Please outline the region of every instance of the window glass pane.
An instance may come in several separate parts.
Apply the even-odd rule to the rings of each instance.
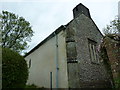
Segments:
[[[96,45],[97,43],[95,41],[88,39],[88,44],[89,48],[90,58],[92,62],[98,63],[98,54],[96,50]]]
[[[92,45],[93,47],[93,51],[94,61],[96,61],[96,56],[95,47],[96,46]]]
[[[94,59],[93,52],[93,48],[91,44],[90,45],[90,52],[92,62]]]

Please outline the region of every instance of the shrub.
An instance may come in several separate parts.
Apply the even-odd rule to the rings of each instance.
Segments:
[[[3,48],[2,51],[2,87],[5,88],[21,88],[23,87],[24,89],[28,76],[28,71],[27,64],[23,57],[17,53],[9,49],[5,48]]]

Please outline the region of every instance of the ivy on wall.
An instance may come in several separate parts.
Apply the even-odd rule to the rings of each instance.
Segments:
[[[110,76],[114,84],[115,89],[116,88],[120,88],[120,35],[114,34],[108,34],[110,35],[106,35],[103,39],[100,47],[100,55],[106,67],[106,69]]]

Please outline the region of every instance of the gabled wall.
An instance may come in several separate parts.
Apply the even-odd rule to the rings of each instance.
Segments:
[[[62,30],[61,31],[57,33],[58,45],[56,45],[56,35],[51,38],[47,38],[45,42],[41,45],[41,44],[37,46],[37,49],[33,49],[32,51],[27,54],[26,58],[25,58],[29,66],[29,61],[31,58],[31,66],[29,70],[29,75],[28,84],[34,84],[40,87],[50,88],[50,72],[54,73],[53,74],[52,78],[52,87],[56,89],[56,74],[58,74],[58,88],[92,88],[100,88],[111,87],[111,80],[108,74],[107,73],[103,63],[98,56],[98,61],[96,62],[92,62],[89,47],[89,40],[93,41],[96,43],[96,47],[98,47],[103,36],[91,18],[88,7],[87,9],[83,4],[79,4],[79,5],[75,7],[73,11],[74,13],[74,18],[71,22],[66,25],[66,29]],[[58,58],[58,69],[56,66],[56,55]],[[58,73],[56,73],[56,68],[58,71]],[[94,49],[97,50],[97,48]]]
[[[71,47],[76,50],[73,50],[74,52],[70,55],[72,56],[68,55],[71,53],[67,53],[67,58],[71,57],[75,57],[72,59],[68,59],[68,62],[70,63],[67,64],[68,68],[68,75],[69,87],[72,88],[84,88],[97,87],[95,88],[104,87],[111,87],[110,79],[107,74],[104,66],[102,62],[100,62],[100,60],[96,63],[97,62],[92,62],[90,57],[90,53],[88,45],[88,39],[95,41],[97,43],[97,47],[98,47],[102,38],[102,35],[93,21],[89,18],[82,14],[81,14],[70,23],[67,28],[69,30],[66,30],[68,36],[73,36],[68,38],[72,38],[73,38],[72,43],[69,45],[67,42],[67,47],[71,45]],[[69,51],[69,48],[67,48],[67,51]],[[66,38],[67,41],[69,39],[67,38]],[[72,53],[72,49],[71,50]],[[75,59],[76,57],[76,61]],[[69,35],[70,34],[72,35]]]
[[[29,78],[27,84],[34,84],[40,87],[50,88],[50,72],[52,72],[52,87],[55,88],[56,88],[56,35],[50,39],[42,45],[27,56],[25,58],[28,63],[29,66],[29,61],[31,58],[31,67],[29,69]],[[65,32],[61,30],[62,31],[57,34],[58,40],[58,51],[57,49],[58,53],[58,87],[61,88],[68,88],[68,81],[67,68],[66,51],[65,34]]]

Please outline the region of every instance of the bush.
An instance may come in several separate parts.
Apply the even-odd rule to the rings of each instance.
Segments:
[[[28,78],[28,71],[27,64],[23,57],[21,56],[17,53],[13,51],[6,48],[3,48],[2,51],[2,87],[5,88],[24,88],[27,80]]]

